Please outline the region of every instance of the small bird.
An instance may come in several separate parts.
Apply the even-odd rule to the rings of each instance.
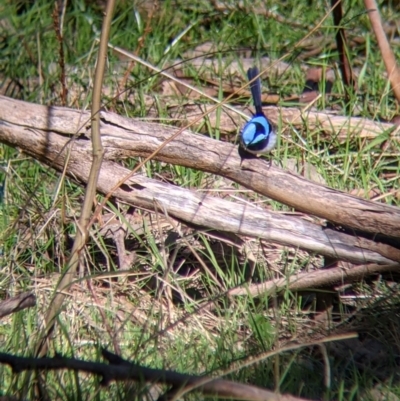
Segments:
[[[262,110],[261,89],[261,82],[259,77],[250,84],[255,110],[256,111],[254,115],[245,125],[240,134],[240,142],[244,150],[252,154],[259,154],[266,153],[272,150],[276,144],[277,139],[277,135],[274,128],[263,112]],[[257,67],[253,67],[248,70],[247,74],[250,81],[258,75],[259,75],[259,71]]]

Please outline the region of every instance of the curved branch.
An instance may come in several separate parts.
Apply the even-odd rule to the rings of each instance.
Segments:
[[[0,362],[11,366],[12,370],[17,373],[28,370],[46,370],[44,371],[65,369],[90,373],[102,376],[102,384],[107,385],[111,381],[119,381],[134,380],[140,382],[145,382],[171,385],[175,387],[182,388],[189,385],[195,385],[199,382],[204,381],[207,377],[184,374],[173,371],[160,369],[153,369],[129,362],[103,349],[102,352],[104,357],[109,361],[109,365],[99,362],[87,361],[59,356],[52,358],[48,357],[38,358],[20,357],[5,353],[0,353]],[[289,395],[282,395],[254,386],[216,378],[216,379],[209,378],[208,382],[195,389],[205,394],[242,400],[261,401],[298,401],[305,400],[300,398]]]
[[[313,288],[332,286],[344,283],[355,282],[373,274],[382,274],[387,272],[396,271],[400,268],[399,264],[396,265],[368,265],[354,266],[349,269],[338,267],[326,269],[321,269],[311,272],[302,272],[283,278],[270,280],[259,284],[253,284],[229,290],[229,295],[233,296],[248,295],[255,297],[266,293],[277,292],[283,289],[288,289],[292,291],[298,291]]]

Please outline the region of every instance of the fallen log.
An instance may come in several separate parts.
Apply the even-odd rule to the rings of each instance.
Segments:
[[[253,237],[303,249],[315,253],[356,263],[396,264],[400,259],[400,248],[393,238],[400,238],[400,209],[395,207],[362,199],[310,181],[298,175],[271,166],[262,159],[245,160],[242,166],[235,146],[185,131],[155,155],[154,159],[206,171],[226,177],[255,191],[299,210],[325,219],[335,224],[356,230],[357,235],[315,224],[297,217],[259,209],[251,205],[223,200],[212,196],[208,193],[190,190],[154,180],[138,174],[128,179],[112,196],[144,209],[156,210],[192,225]],[[0,141],[23,151],[59,171],[66,171],[67,176],[86,184],[91,164],[92,154],[90,135],[89,113],[60,107],[48,107],[0,97]],[[105,156],[97,187],[99,192],[107,194],[116,184],[131,172],[114,161],[123,157],[148,156],[176,132],[176,128],[124,118],[112,113],[101,111],[101,130]]]

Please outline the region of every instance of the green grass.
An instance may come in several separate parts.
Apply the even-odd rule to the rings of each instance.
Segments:
[[[315,293],[298,296],[286,290],[279,298],[273,294],[258,298],[225,296],[224,291],[248,280],[251,273],[255,282],[321,267],[321,258],[295,249],[244,239],[255,256],[255,266],[244,251],[207,233],[166,224],[161,230],[156,215],[138,210],[135,216],[141,227],[128,224],[128,243],[136,255],[131,278],[118,276],[118,261],[115,243],[93,230],[81,264],[80,277],[74,285],[61,313],[50,351],[90,360],[102,360],[98,347],[104,346],[113,351],[114,340],[119,344],[124,358],[144,365],[195,374],[212,373],[246,357],[277,348],[289,341],[305,342],[319,336],[313,318],[315,314]],[[304,66],[334,66],[338,54],[329,46],[334,42],[335,28],[330,17],[315,34],[312,44],[325,43],[313,56],[307,56],[310,46],[295,51],[294,47],[327,12],[326,3],[316,2],[304,12],[303,2],[269,2],[269,8],[288,22],[241,10],[215,11],[208,1],[183,2],[178,6],[166,0],[149,22],[145,11],[133,8],[130,2],[118,2],[109,42],[133,52],[159,68],[168,68],[177,63],[191,84],[202,90],[213,90],[214,98],[225,99],[221,84],[245,82],[244,51],[255,61],[267,55],[275,59],[288,53],[289,67],[281,74],[271,73],[263,83],[266,92],[280,94],[282,106],[294,104],[284,99],[302,92],[305,81]],[[59,274],[68,258],[84,193],[81,187],[37,162],[4,145],[0,145],[0,181],[4,186],[4,200],[0,207],[0,292],[3,299],[25,290],[33,290],[38,298],[37,306],[3,319],[0,326],[1,351],[26,356],[33,355],[35,340]],[[363,197],[381,196],[381,202],[399,206],[399,143],[392,140],[388,149],[382,151],[382,145],[390,138],[385,133],[374,140],[350,138],[343,142],[322,132],[305,128],[300,132],[286,131],[271,157],[283,167],[294,161],[298,169],[310,164],[329,187],[349,192],[360,189]],[[0,52],[0,79],[13,79],[20,87],[10,95],[24,100],[49,105],[60,105],[59,54],[52,18],[53,2],[43,0],[25,5],[10,1],[0,8],[0,18],[9,25],[2,33]],[[272,389],[277,382],[281,391],[304,397],[346,400],[366,399],[377,381],[398,395],[400,390],[389,369],[386,377],[374,377],[374,372],[359,368],[354,354],[332,360],[332,387],[328,393],[323,386],[323,362],[317,350],[306,347],[240,370],[228,378]],[[185,95],[165,96],[163,83],[168,81],[138,63],[134,65],[127,84],[131,98],[113,98],[127,66],[112,52],[104,83],[104,107],[126,116],[154,119],[175,126],[183,125],[170,119],[169,106],[178,106],[184,121],[186,104],[210,104],[209,100]],[[362,117],[390,119],[397,111],[365,12],[358,2],[345,3],[347,37],[362,36],[366,42],[349,48],[352,65],[358,70],[358,92],[351,99],[351,110]],[[69,107],[85,109],[90,104],[98,37],[102,21],[102,10],[93,2],[68,2],[64,23],[65,62],[68,67]],[[51,399],[128,399],[128,388],[123,384],[112,384],[106,388],[99,388],[99,378],[68,372],[41,373],[46,382],[44,388]],[[236,189],[232,184],[200,171],[151,161],[142,170],[146,175],[192,189]],[[15,375],[7,366],[0,366],[0,393],[33,399],[33,375],[28,382],[28,394],[24,392],[26,374]],[[396,317],[398,294],[392,280],[366,282],[353,290],[357,293],[392,297],[386,308]],[[226,134],[222,109],[218,109],[215,123],[207,117],[194,129],[220,140],[233,141],[240,129],[240,123]],[[366,321],[381,315],[371,301],[350,309],[336,304],[336,324],[343,320],[344,331],[351,331],[354,324],[347,317],[357,309]],[[331,95],[321,99],[314,105],[318,110],[334,109],[344,116],[346,108],[343,83],[336,78]],[[187,57],[197,46],[213,44],[213,53],[205,54],[201,70],[194,68]],[[396,338],[388,336],[384,326],[374,322],[372,335],[393,350],[399,345]],[[288,207],[255,195],[237,195],[285,212]],[[394,21],[400,17],[395,7],[385,6],[381,11],[385,20]],[[106,206],[118,215],[127,210],[126,206],[110,204]],[[140,399],[151,385],[142,385],[131,398]],[[240,109],[249,99],[235,98],[230,104]],[[132,169],[139,160],[131,159],[119,162]],[[387,319],[392,333],[399,330],[395,319]],[[231,62],[237,62],[236,75],[224,67]],[[212,59],[219,67],[218,74],[205,62]],[[207,74],[218,84],[214,87],[203,80]],[[211,310],[201,307],[213,299]],[[394,42],[393,49],[399,56],[399,46]],[[182,232],[183,239],[175,240],[177,232]],[[89,276],[95,296],[88,286]]]

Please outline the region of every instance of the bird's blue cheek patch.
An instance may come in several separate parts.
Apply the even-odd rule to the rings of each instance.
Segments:
[[[241,136],[243,143],[247,146],[252,144],[256,144],[267,139],[271,131],[270,126],[268,122],[265,117],[255,117],[247,123],[243,129]]]
[[[243,142],[243,143],[247,145],[253,141],[256,134],[256,125],[251,122],[248,122],[244,127],[241,135]]]

